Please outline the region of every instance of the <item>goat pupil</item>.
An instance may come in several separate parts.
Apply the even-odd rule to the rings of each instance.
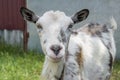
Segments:
[[[72,28],[73,26],[71,23],[68,28]]]

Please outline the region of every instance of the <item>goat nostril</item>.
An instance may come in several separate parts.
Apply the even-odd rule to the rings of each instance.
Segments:
[[[57,56],[62,48],[61,46],[57,45],[53,45],[53,47],[52,45],[50,49],[54,52],[55,56],[56,54]]]

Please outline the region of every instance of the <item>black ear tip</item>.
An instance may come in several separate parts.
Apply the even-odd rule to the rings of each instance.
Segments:
[[[20,10],[21,14],[22,12],[25,8],[26,7],[21,7]]]
[[[86,9],[81,10],[84,11],[88,13],[89,15],[89,11],[90,10]]]
[[[19,9],[24,9],[26,7],[22,7]]]
[[[20,10],[21,15],[22,13],[22,17],[25,12],[29,12],[34,13],[25,7],[21,7]]]
[[[23,12],[25,9],[25,7],[21,7],[20,10],[21,15],[23,16]]]
[[[20,10],[21,13],[22,11],[28,9],[24,7],[21,7]]]

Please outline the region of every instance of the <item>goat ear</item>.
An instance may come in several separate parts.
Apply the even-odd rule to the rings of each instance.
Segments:
[[[37,15],[36,16],[34,12],[24,7],[21,7],[20,11],[22,16],[23,16],[24,19],[29,21],[35,23],[38,21],[39,17]]]
[[[76,23],[80,22],[84,20],[88,17],[89,13],[89,10],[88,9],[84,9],[78,12],[73,16],[71,17],[74,23]]]

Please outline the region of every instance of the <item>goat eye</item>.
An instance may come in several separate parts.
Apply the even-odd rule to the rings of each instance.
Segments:
[[[73,24],[71,24],[67,27],[70,28],[74,27],[73,26]]]
[[[72,30],[73,24],[70,24],[68,27],[68,31],[71,32]]]
[[[42,26],[41,25],[37,25],[38,30],[39,29],[42,29]]]
[[[37,25],[37,31],[40,33],[43,29],[41,25]]]

